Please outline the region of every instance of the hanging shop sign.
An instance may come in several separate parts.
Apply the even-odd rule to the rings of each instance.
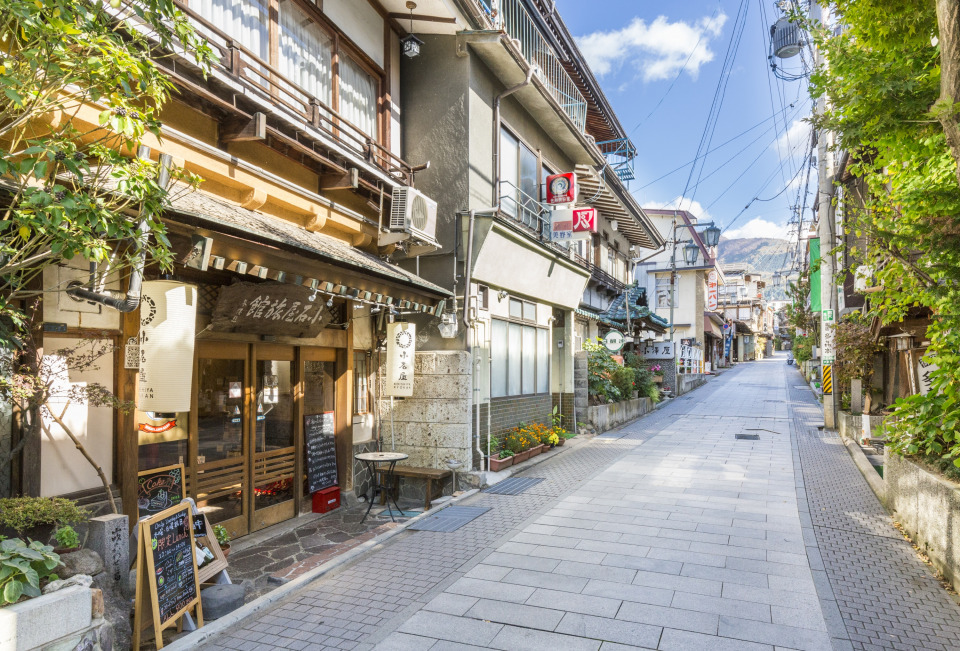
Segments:
[[[584,208],[576,208],[572,210],[572,219],[573,239],[578,240],[587,240],[591,238],[592,234],[598,232],[598,218],[597,209],[590,207]]]
[[[623,333],[615,330],[611,330],[603,337],[603,343],[606,349],[611,352],[618,352],[623,348],[625,341]]]
[[[140,310],[140,326],[138,391],[136,405],[141,412],[190,412],[197,300],[197,286],[171,281],[160,280],[143,282]]]
[[[413,393],[414,366],[416,347],[416,329],[414,324],[395,322],[387,325],[387,357],[386,361],[387,373],[385,395],[395,397],[410,397]]]
[[[718,307],[718,275],[716,270],[711,270],[708,275],[707,311],[716,311]]]
[[[286,283],[239,283],[222,288],[213,314],[210,330],[218,332],[229,332],[253,334],[314,338],[333,320],[333,313],[326,307],[326,302],[308,287]]]
[[[573,239],[573,218],[571,210],[556,210],[551,213],[550,218],[551,229],[550,236],[550,240],[554,242],[565,241],[569,241]]]
[[[648,342],[640,352],[645,359],[674,359],[675,351],[674,342]]]
[[[830,309],[828,310],[822,310],[822,321],[823,345],[821,353],[822,364],[832,364],[835,360],[835,332],[834,325],[835,321],[834,314],[834,310]]]
[[[546,178],[547,203],[552,205],[573,203],[576,199],[577,181],[576,173],[572,172],[551,175]]]
[[[926,395],[930,392],[932,384],[931,373],[939,369],[939,366],[930,357],[926,357],[926,350],[920,350],[910,351],[914,354],[916,361],[916,371],[918,388],[918,392],[922,395]]]

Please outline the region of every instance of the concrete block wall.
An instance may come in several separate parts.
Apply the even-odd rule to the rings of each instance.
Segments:
[[[471,446],[471,372],[469,354],[464,351],[426,351],[416,353],[413,397],[400,399],[395,397],[392,410],[389,397],[382,397],[379,402],[382,418],[382,439],[386,450],[392,449],[391,444],[395,440],[395,450],[411,455],[405,465],[428,467],[446,467],[445,459],[454,458],[468,466],[472,463]],[[381,368],[381,378],[386,375]]]
[[[587,352],[581,351],[574,354],[574,374],[575,400],[576,410],[578,414],[585,412],[589,404],[587,365]]]
[[[597,433],[602,433],[619,425],[639,417],[653,410],[653,403],[647,396],[634,399],[603,405],[589,407],[581,418],[583,422],[591,424]]]
[[[891,453],[888,448],[885,456],[884,473],[886,504],[894,519],[901,524],[922,552],[926,554],[932,563],[956,589],[960,588],[960,485],[925,469],[910,460]]]

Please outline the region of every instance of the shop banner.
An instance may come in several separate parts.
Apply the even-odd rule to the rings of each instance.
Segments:
[[[716,270],[711,270],[708,275],[708,284],[707,307],[707,311],[716,311],[718,307],[718,275]]]
[[[288,283],[249,283],[241,282],[221,288],[210,326],[211,331],[312,338],[317,336],[333,319],[333,314],[326,306],[326,300],[307,287]]]
[[[640,354],[646,359],[674,359],[675,353],[674,342],[649,342],[640,350]]]
[[[387,330],[386,380],[385,395],[395,397],[409,397],[413,395],[414,366],[416,342],[416,329],[413,323],[388,323]]]

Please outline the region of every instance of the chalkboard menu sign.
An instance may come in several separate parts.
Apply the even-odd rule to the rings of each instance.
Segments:
[[[179,505],[184,496],[184,467],[182,463],[149,470],[138,473],[138,491],[137,495],[138,511],[138,518],[155,515],[173,506]]]
[[[338,484],[335,438],[335,428],[334,411],[317,414],[304,416],[304,432],[306,452],[308,487],[308,492],[312,493]]]
[[[134,648],[139,649],[140,635],[145,626],[152,624],[157,648],[163,647],[162,630],[173,625],[178,618],[195,607],[198,627],[203,625],[200,597],[200,589],[195,554],[194,529],[190,502],[185,502],[139,521],[138,527],[137,580],[134,621]]]

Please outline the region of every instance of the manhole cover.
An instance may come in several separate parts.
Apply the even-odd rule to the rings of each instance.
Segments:
[[[408,529],[422,531],[445,532],[453,532],[490,510],[490,508],[458,506],[452,506],[444,509],[431,516],[412,524]]]
[[[735,435],[735,439],[746,440],[759,440],[759,434],[745,434],[739,433]]]
[[[545,480],[543,478],[527,477],[512,477],[498,483],[484,490],[484,492],[495,494],[510,495],[517,495]]]

